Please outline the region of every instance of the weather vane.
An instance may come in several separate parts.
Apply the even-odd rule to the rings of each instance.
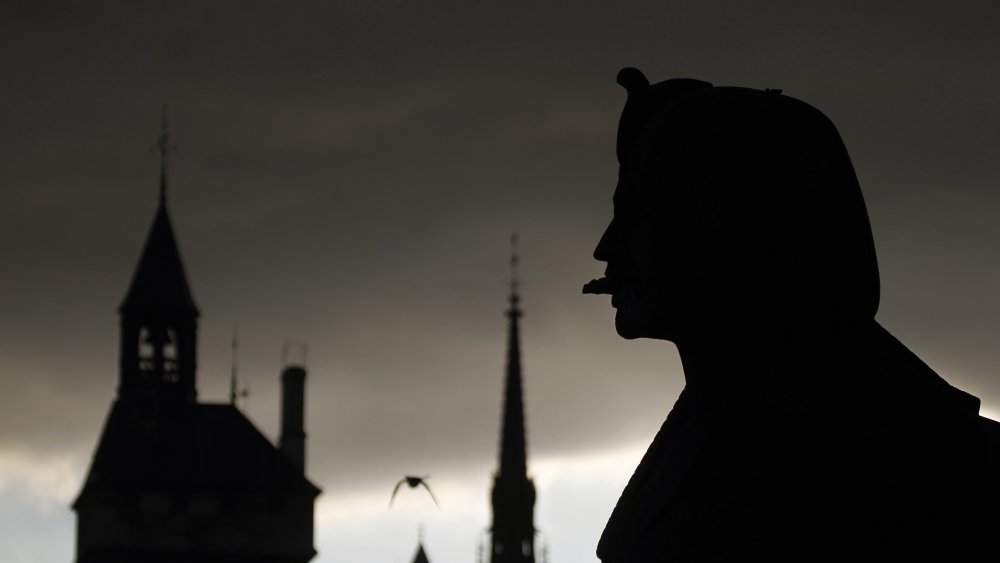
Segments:
[[[162,106],[161,119],[161,131],[156,142],[150,149],[151,152],[155,151],[159,151],[161,159],[160,172],[159,197],[161,203],[165,202],[167,183],[167,170],[168,156],[170,152],[177,152],[178,148],[170,139],[168,129],[167,106],[164,102]]]

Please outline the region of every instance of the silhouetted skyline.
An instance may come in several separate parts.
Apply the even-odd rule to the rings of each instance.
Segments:
[[[993,30],[997,5],[978,1],[947,10],[937,4],[902,2],[859,7],[709,2],[690,5],[545,6],[326,4],[271,7],[263,3],[185,4],[162,9],[112,2],[97,7],[81,4],[8,6],[0,23],[5,88],[0,91],[0,258],[0,398],[0,546],[37,545],[27,561],[67,561],[72,555],[72,516],[67,507],[81,480],[116,379],[117,328],[115,314],[155,208],[159,159],[152,153],[162,102],[169,105],[172,135],[170,204],[188,275],[201,309],[199,396],[223,402],[228,393],[232,327],[240,330],[240,381],[250,386],[244,409],[271,438],[277,435],[280,350],[286,340],[309,341],[309,474],[324,490],[317,522],[318,562],[396,552],[401,562],[413,557],[416,515],[427,519],[427,552],[436,563],[473,558],[475,532],[488,523],[488,479],[494,467],[503,371],[507,236],[520,233],[526,316],[523,337],[532,462],[540,499],[535,518],[551,542],[552,562],[590,560],[614,500],[682,384],[676,355],[662,344],[618,341],[606,301],[579,296],[579,282],[601,274],[590,253],[606,222],[617,173],[613,138],[624,95],[610,78],[621,66],[636,65],[652,76],[695,76],[717,84],[775,88],[819,106],[835,121],[850,150],[871,215],[884,290],[878,319],[950,382],[982,398],[986,411],[1000,412],[1000,299],[997,141],[1000,41]],[[404,472],[427,470],[447,511],[420,497],[385,511],[386,493]],[[555,483],[545,471],[619,457],[605,469]],[[443,522],[465,529],[446,538]],[[587,489],[594,504],[572,504]],[[378,511],[365,512],[369,491]]]

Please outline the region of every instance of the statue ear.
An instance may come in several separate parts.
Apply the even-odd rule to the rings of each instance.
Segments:
[[[616,82],[626,89],[628,95],[619,122],[617,153],[620,164],[626,160],[642,130],[647,124],[652,115],[675,98],[692,91],[712,87],[711,83],[690,79],[671,79],[651,85],[642,72],[632,67],[625,67],[618,72]]]
[[[625,88],[627,92],[627,98],[619,122],[617,141],[617,154],[619,162],[623,163],[632,146],[647,112],[643,110],[642,96],[649,88],[649,81],[640,70],[632,67],[625,67],[618,72],[616,79],[617,83]]]
[[[632,67],[625,67],[619,71],[616,79],[617,83],[625,88],[630,96],[649,86],[649,81],[640,70]]]

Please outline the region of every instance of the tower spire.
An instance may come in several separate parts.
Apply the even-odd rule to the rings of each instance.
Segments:
[[[519,292],[517,237],[514,233],[511,240],[509,309],[505,312],[508,319],[508,335],[499,465],[492,492],[493,508],[492,545],[491,563],[534,563],[534,538],[533,509],[535,498],[535,488],[527,474],[526,459],[526,446],[520,350],[519,320],[522,315]]]
[[[510,282],[509,307],[506,313],[509,321],[508,332],[508,351],[506,363],[505,391],[501,441],[500,464],[500,473],[521,476],[526,475],[526,450],[520,353],[519,320],[522,315],[520,307],[519,282],[517,275],[517,268],[519,261],[517,247],[518,237],[514,232],[510,239]]]
[[[159,205],[130,284],[119,310],[121,321],[120,370],[119,397],[130,400],[137,398],[178,399],[192,404],[196,397],[197,318],[199,314],[192,297],[169,216],[165,205],[167,154],[174,149],[167,131],[166,111],[164,106],[161,131],[154,149],[159,149],[161,156]]]
[[[167,109],[167,105],[163,103],[161,113],[161,131],[157,139],[156,144],[150,149],[159,151],[161,160],[160,165],[159,200],[161,205],[165,204],[167,187],[168,159],[169,152],[177,152],[177,146],[170,140],[168,128]]]

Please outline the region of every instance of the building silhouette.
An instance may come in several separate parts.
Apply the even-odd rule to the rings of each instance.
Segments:
[[[491,563],[535,563],[534,540],[535,531],[533,513],[535,498],[535,487],[527,472],[526,438],[520,353],[519,320],[522,314],[516,272],[518,258],[516,252],[516,237],[512,237],[511,275],[509,307],[506,313],[508,320],[508,346],[506,363],[505,386],[499,458],[499,467],[495,475],[492,493],[493,519],[491,531]]]
[[[313,558],[313,504],[320,490],[305,477],[304,389],[305,371],[301,366],[286,366],[282,375],[282,428],[279,448],[272,445],[233,404],[198,403],[196,377],[198,310],[191,295],[166,206],[166,158],[169,146],[165,124],[159,145],[161,152],[160,196],[156,213],[131,284],[118,311],[120,320],[120,356],[118,388],[81,492],[72,506],[77,515],[76,563],[142,562],[147,563],[304,563]]]

